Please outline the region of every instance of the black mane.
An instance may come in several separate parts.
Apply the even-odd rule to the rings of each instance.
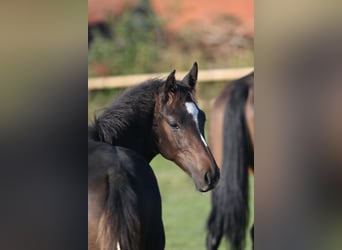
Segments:
[[[151,159],[158,153],[155,147],[154,136],[152,132],[153,124],[153,118],[156,96],[165,81],[158,79],[151,79],[127,90],[115,100],[97,117],[95,117],[93,124],[88,127],[88,138],[93,140],[100,141],[114,145],[130,148],[140,153],[146,157],[146,159]]]
[[[155,136],[153,132],[154,125],[153,122],[157,94],[164,92],[160,89],[165,85],[165,80],[155,78],[146,81],[133,88],[127,90],[107,107],[99,116],[95,116],[93,124],[88,126],[88,139],[99,141],[118,146],[129,148],[141,154],[149,161],[159,153],[155,144]],[[175,99],[189,96],[195,100],[191,88],[180,81],[176,81],[176,89],[179,90],[174,92]],[[183,94],[188,92],[188,95]]]

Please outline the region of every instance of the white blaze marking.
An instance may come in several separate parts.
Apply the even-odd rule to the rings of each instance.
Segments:
[[[208,146],[203,136],[202,135],[201,133],[200,136],[205,146],[208,147]]]
[[[198,119],[198,115],[199,111],[196,106],[193,102],[186,102],[185,105],[188,112],[190,114],[193,116],[193,119],[196,125],[200,135],[200,137],[205,146],[208,147],[208,146],[204,138],[199,129]]]

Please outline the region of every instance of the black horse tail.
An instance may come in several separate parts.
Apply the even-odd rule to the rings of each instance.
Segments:
[[[244,77],[228,85],[229,91],[228,99],[225,108],[223,130],[223,156],[220,181],[217,187],[212,192],[211,201],[212,199],[212,209],[207,222],[208,233],[207,240],[207,249],[217,249],[223,234],[227,237],[231,244],[231,249],[236,250],[243,249],[249,216],[248,200],[249,196],[248,175],[248,165],[253,164],[254,152],[251,142],[245,115],[245,107],[248,96],[250,84]]]
[[[249,91],[249,85],[244,81],[237,81],[232,83],[230,95],[225,109],[224,124],[223,161],[222,170],[223,180],[223,188],[226,194],[224,203],[225,213],[225,217],[223,223],[223,228],[226,235],[230,241],[233,249],[242,249],[244,245],[244,241],[249,218],[249,212],[248,201],[249,197],[248,172],[248,165],[253,161],[254,153],[252,146],[245,115],[245,107]]]
[[[100,219],[99,228],[98,240],[101,250],[138,250],[140,241],[140,223],[137,206],[137,197],[135,192],[132,187],[131,183],[127,183],[128,178],[127,171],[125,175],[125,168],[119,171],[121,172],[113,171],[108,173],[107,192],[108,192],[105,207],[102,215]]]

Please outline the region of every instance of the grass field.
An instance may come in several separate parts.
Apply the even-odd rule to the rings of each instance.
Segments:
[[[205,225],[206,219],[210,210],[210,192],[205,193],[201,193],[196,190],[191,178],[184,173],[180,168],[173,163],[164,159],[160,156],[157,156],[152,162],[151,164],[157,177],[162,198],[163,215],[163,219],[166,235],[166,250],[205,250]],[[251,200],[250,204],[254,204],[253,200],[254,198],[254,180],[251,176],[250,181]],[[251,221],[253,221],[254,215],[254,206],[251,207]],[[246,245],[246,249],[251,249],[251,244],[249,239]],[[221,244],[220,250],[227,249],[226,244]]]

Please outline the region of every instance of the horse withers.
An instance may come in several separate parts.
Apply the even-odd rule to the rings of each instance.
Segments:
[[[207,235],[206,244],[208,250],[217,250],[221,240],[224,235],[230,241],[231,249],[237,250],[244,249],[245,236],[249,218],[249,212],[248,173],[254,171],[254,72],[253,72],[227,85],[216,99],[211,111],[211,115],[209,123],[209,134],[210,144],[213,154],[221,169],[221,175],[220,182],[211,194],[211,211],[208,218],[207,225]],[[254,225],[251,233],[254,238]]]
[[[94,123],[88,128],[88,182],[88,239],[89,249],[124,249],[155,250],[164,249],[165,244],[163,227],[161,215],[161,203],[159,189],[149,162],[159,153],[167,159],[173,161],[185,171],[193,180],[197,189],[202,192],[209,191],[215,187],[219,178],[219,170],[204,136],[205,113],[198,108],[195,98],[195,88],[197,81],[198,67],[196,62],[182,81],[175,80],[175,71],[171,72],[166,80],[152,79],[126,91],[108,107],[104,111],[100,116],[94,118]]]

